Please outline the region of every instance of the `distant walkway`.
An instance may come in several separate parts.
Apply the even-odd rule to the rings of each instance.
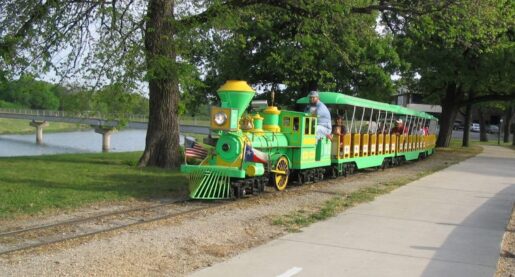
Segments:
[[[300,233],[290,234],[238,256],[224,263],[196,272],[193,276],[404,276],[493,276],[499,256],[500,244],[515,198],[515,151],[499,147],[485,146],[483,154],[411,183],[373,201],[350,209],[333,218],[306,228]]]

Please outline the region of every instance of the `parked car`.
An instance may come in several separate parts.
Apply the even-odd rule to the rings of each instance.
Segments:
[[[473,132],[479,132],[480,130],[480,124],[476,123],[472,123],[470,127],[470,131]]]
[[[462,122],[460,121],[455,121],[453,125],[453,130],[462,130],[464,128]]]
[[[487,132],[490,133],[495,134],[499,133],[499,127],[496,125],[489,125],[487,129]]]

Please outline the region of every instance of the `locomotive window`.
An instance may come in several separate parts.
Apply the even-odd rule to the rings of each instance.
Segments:
[[[305,134],[309,134],[310,130],[310,118],[305,118],[305,127],[304,132]]]
[[[283,120],[283,126],[286,127],[290,127],[290,117],[284,117]]]
[[[316,126],[315,122],[316,124],[316,119],[311,119],[311,134],[315,134],[316,132]]]
[[[293,129],[294,131],[298,131],[299,129],[299,119],[298,117],[294,117],[293,120]]]

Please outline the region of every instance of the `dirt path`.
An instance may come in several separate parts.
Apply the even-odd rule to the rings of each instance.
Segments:
[[[346,193],[383,183],[416,178],[425,172],[431,172],[473,156],[475,151],[457,152],[441,150],[429,159],[382,171],[373,171],[353,176],[307,186],[301,189],[291,190],[284,193],[274,193],[266,194],[262,197],[254,197],[241,200],[233,205],[219,208],[187,217],[153,223],[98,236],[84,240],[72,241],[29,253],[22,253],[0,258],[0,276],[36,275],[40,276],[71,275],[77,276],[106,275],[127,275],[180,276],[201,268],[223,261],[239,253],[285,234],[285,228],[271,223],[274,217],[302,210],[315,210],[319,208],[336,193]]]

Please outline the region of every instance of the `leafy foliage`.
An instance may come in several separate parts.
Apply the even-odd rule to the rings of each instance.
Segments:
[[[512,1],[481,0],[454,2],[445,9],[406,20],[401,23],[402,29],[397,30],[396,41],[398,51],[405,62],[406,68],[403,74],[405,78],[412,78],[417,75],[421,78],[410,83],[415,85],[411,88],[426,94],[426,98],[431,102],[441,104],[443,109],[440,123],[442,127],[439,134],[438,146],[447,146],[450,141],[450,133],[458,108],[465,105],[486,101],[515,99],[515,85],[512,81],[515,77],[514,62],[513,26],[515,26],[514,10]]]
[[[20,79],[6,84],[3,89],[0,90],[0,99],[12,103],[16,106],[26,107],[33,109],[47,109],[54,110],[59,107],[59,99],[53,91],[53,85],[43,81],[35,80],[31,75],[23,75]]]
[[[311,16],[296,13],[289,9],[263,4],[258,4],[237,10],[224,17],[226,24],[196,29],[193,36],[197,40],[190,44],[196,46],[191,53],[192,61],[205,71],[207,87],[211,91],[228,79],[243,79],[260,86],[266,91],[274,90],[283,94],[278,97],[280,102],[289,103],[294,99],[314,89],[343,91],[379,100],[387,100],[394,91],[394,85],[390,77],[400,64],[395,52],[391,46],[391,37],[379,35],[375,30],[377,13],[366,15],[348,13],[353,4],[337,1],[330,3],[323,1],[312,1],[299,6],[315,15]]]
[[[121,118],[128,114],[135,115],[144,115],[148,114],[148,99],[141,95],[120,84],[116,84],[104,87],[99,90],[91,90],[77,86],[61,86],[38,80],[29,75],[24,75],[18,80],[7,82],[4,86],[0,88],[0,107],[9,108],[20,108],[39,109],[73,111],[80,112],[89,111],[93,111],[105,114],[110,114],[114,118]]]
[[[149,126],[146,149],[139,164],[175,167],[181,162],[176,158],[178,135],[177,116],[182,113],[196,114],[205,102],[217,100],[211,93],[227,79],[245,79],[267,91],[279,91],[278,101],[285,104],[312,89],[341,91],[363,97],[386,101],[395,90],[395,84],[389,76],[403,68],[405,78],[421,75],[420,81],[404,80],[403,84],[416,83],[419,89],[427,92],[437,101],[448,99],[441,91],[460,91],[453,99],[463,102],[469,89],[479,90],[474,101],[483,101],[494,92],[504,94],[512,92],[513,67],[511,62],[503,63],[503,59],[513,57],[513,5],[509,0],[461,1],[437,0],[433,1],[379,0],[294,1],[288,0],[223,0],[175,1],[171,0],[97,1],[56,1],[5,0],[0,5],[0,78],[18,76],[26,72],[54,72],[62,78],[80,77],[98,87],[116,84],[97,96],[103,99],[109,98],[102,93],[121,98],[119,91],[132,91],[141,80],[149,83]],[[379,15],[393,33],[378,34],[374,28]],[[122,108],[99,106],[105,110]],[[71,101],[65,101],[66,105],[79,105]],[[89,105],[96,101],[90,98]],[[401,60],[395,50],[401,53]]]

